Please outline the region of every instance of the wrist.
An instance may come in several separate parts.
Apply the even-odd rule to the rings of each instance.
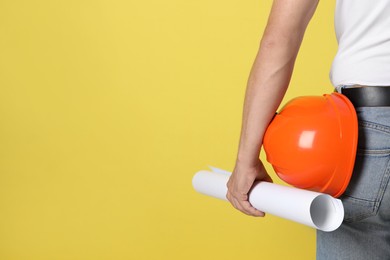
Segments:
[[[259,163],[259,153],[258,153],[251,155],[246,154],[242,153],[238,153],[236,161],[236,165],[242,167],[251,168],[256,167]]]

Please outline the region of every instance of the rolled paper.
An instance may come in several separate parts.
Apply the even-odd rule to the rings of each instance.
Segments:
[[[249,194],[249,202],[257,209],[264,212],[302,224],[324,231],[328,232],[336,230],[342,223],[344,216],[344,209],[341,200],[334,198],[331,195],[266,182],[257,182],[252,188]],[[227,189],[226,185],[229,178],[228,172],[216,168],[212,168],[213,171],[209,171],[203,170],[196,173],[192,180],[193,187],[197,192],[220,199],[226,200]]]

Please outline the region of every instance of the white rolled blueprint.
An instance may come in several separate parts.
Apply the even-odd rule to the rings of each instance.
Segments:
[[[254,185],[249,194],[249,201],[255,208],[261,211],[315,228],[324,231],[328,232],[336,230],[342,223],[344,215],[344,210],[342,201],[326,194],[295,188],[280,185],[266,182],[259,182]],[[227,187],[226,186],[230,173],[213,167],[211,172],[205,170],[197,172],[193,178],[192,182],[194,189],[200,193],[224,200],[226,200]]]

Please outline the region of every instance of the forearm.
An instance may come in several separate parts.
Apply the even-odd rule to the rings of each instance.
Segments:
[[[274,15],[271,13],[269,22],[260,45],[259,51],[254,62],[248,82],[244,105],[243,118],[240,141],[237,160],[246,165],[253,165],[258,159],[264,133],[282,100],[290,81],[296,57],[299,50],[306,27],[316,6],[316,2],[314,1],[306,6],[307,10],[304,14],[285,11],[279,9],[287,7],[276,4],[273,9]],[[283,16],[290,16],[292,20],[296,16],[300,17],[289,24],[284,23]]]
[[[250,75],[246,93],[244,106],[242,127],[238,155],[238,160],[246,164],[251,164],[258,159],[260,149],[264,133],[270,121],[281,102],[289,84],[300,40],[295,38],[293,46],[286,42],[269,43],[267,38],[264,38],[261,45]]]

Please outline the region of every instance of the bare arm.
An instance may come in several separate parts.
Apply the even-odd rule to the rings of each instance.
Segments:
[[[254,216],[261,216],[265,214],[253,208],[248,201],[248,193],[255,180],[271,181],[259,158],[264,133],[270,121],[281,102],[288,87],[297,55],[307,26],[315,11],[319,0],[274,0],[268,22],[253,66],[249,78],[246,92],[240,141],[235,169],[228,183],[228,192],[227,197],[234,207],[246,214]]]

